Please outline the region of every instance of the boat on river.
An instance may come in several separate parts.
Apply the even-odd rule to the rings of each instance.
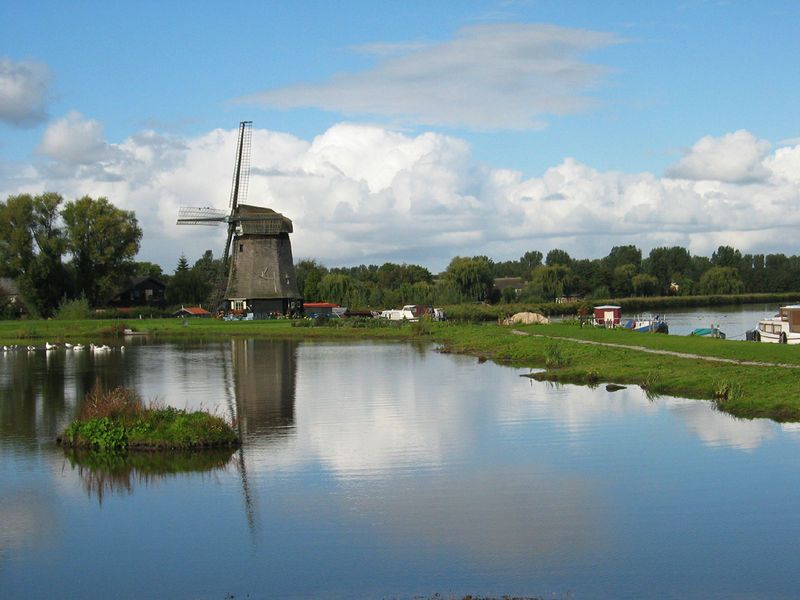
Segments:
[[[663,315],[637,315],[636,317],[626,320],[622,326],[627,329],[639,332],[650,333],[662,333],[667,334],[669,331],[668,323]]]
[[[779,309],[779,313],[773,317],[766,318],[759,321],[754,336],[757,341],[772,343],[779,343],[796,345],[800,343],[800,305],[787,305]]]

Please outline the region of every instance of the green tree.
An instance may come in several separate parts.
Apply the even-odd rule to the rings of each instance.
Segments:
[[[71,256],[76,278],[76,286],[94,307],[112,295],[114,291],[134,270],[133,260],[139,249],[142,232],[134,213],[117,208],[104,197],[96,199],[85,196],[67,204],[61,213],[66,227],[67,249]]]
[[[730,267],[738,269],[742,266],[742,256],[740,251],[730,246],[719,246],[717,250],[711,255],[711,263],[716,267]]]
[[[683,273],[690,274],[693,269],[691,256],[686,249],[678,246],[672,247],[660,247],[652,249],[647,260],[643,262],[644,271],[657,279],[660,293],[667,293],[670,288],[670,283],[681,278]]]
[[[463,300],[468,301],[482,301],[487,299],[493,284],[492,269],[490,262],[486,257],[461,257],[457,256],[452,259],[445,272],[445,276],[460,293]]]
[[[545,298],[550,301],[554,300],[558,297],[571,293],[575,278],[570,268],[562,264],[553,264],[555,265],[542,266],[534,270],[531,282],[534,286],[538,286]]]
[[[320,300],[334,303],[345,306],[349,304],[352,280],[349,276],[341,274],[329,273],[322,278],[319,284],[319,296]]]
[[[638,270],[641,266],[642,258],[642,253],[640,249],[633,245],[627,245],[623,246],[614,246],[605,260],[610,270],[613,271],[618,267],[622,265],[631,264]]]
[[[625,297],[633,295],[633,279],[637,273],[637,267],[633,264],[629,263],[617,266],[613,271],[612,284],[612,288],[615,295]]]
[[[744,292],[744,284],[737,269],[732,267],[727,267],[715,266],[704,273],[700,280],[699,285],[701,291],[705,294],[737,294]]]
[[[297,263],[295,269],[298,285],[299,292],[306,302],[320,301],[319,284],[322,279],[328,272],[326,268],[320,264],[314,259],[304,259]]]
[[[163,281],[164,277],[163,269],[160,265],[146,261],[138,261],[134,263],[133,271],[133,275],[140,277],[151,277],[158,280]]]
[[[659,293],[660,287],[659,281],[655,276],[645,273],[639,273],[632,278],[632,283],[633,293],[638,296],[652,296]]]
[[[25,194],[8,197],[5,203],[0,203],[0,275],[16,279],[29,309],[46,316],[52,315],[60,299],[70,292],[68,273],[62,261],[66,246],[63,232],[59,226],[59,206],[63,198],[55,193],[44,193],[36,196]]]
[[[552,249],[547,254],[545,262],[547,266],[561,265],[569,267],[573,262],[571,257],[566,251],[559,249]]]

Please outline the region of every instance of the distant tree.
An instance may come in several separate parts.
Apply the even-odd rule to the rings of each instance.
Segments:
[[[470,258],[457,256],[452,259],[445,272],[445,276],[460,293],[464,301],[482,301],[488,298],[491,289],[493,285],[492,268],[487,258],[481,256]]]
[[[347,306],[351,297],[352,280],[349,276],[340,274],[329,273],[322,278],[319,284],[319,299],[325,301]]]
[[[29,311],[50,316],[58,305],[60,299],[70,293],[68,272],[62,261],[66,246],[64,235],[59,225],[59,207],[63,197],[54,193],[45,193],[35,196],[24,194],[10,197],[0,205],[0,274],[17,280],[20,290],[25,298]]]
[[[647,260],[642,264],[645,272],[655,277],[658,283],[659,293],[667,293],[672,282],[676,280],[676,275],[684,273],[691,273],[692,269],[691,257],[688,251],[684,248],[677,246],[672,247],[660,247],[652,249]]]
[[[605,260],[608,266],[609,270],[613,272],[616,268],[622,265],[631,264],[638,270],[641,266],[642,258],[642,254],[640,249],[633,245],[626,245],[624,246],[614,246]]]
[[[500,296],[500,301],[504,303],[514,303],[518,301],[518,295],[517,291],[514,287],[510,286],[502,289]]]
[[[710,261],[713,266],[718,267],[730,267],[738,270],[741,266],[742,262],[742,256],[740,251],[730,246],[719,246],[717,250],[712,255]]]
[[[655,276],[645,273],[636,274],[632,279],[632,286],[634,294],[638,296],[650,296],[657,295],[660,290],[660,285],[658,280]]]
[[[732,267],[727,267],[715,266],[704,273],[699,283],[699,287],[702,293],[707,294],[737,294],[744,292],[744,284],[737,269]]]
[[[573,261],[569,254],[565,251],[560,249],[552,249],[547,254],[545,262],[547,266],[561,265],[570,267]]]
[[[326,268],[320,264],[314,259],[304,259],[297,263],[295,269],[298,285],[298,290],[300,294],[306,302],[314,302],[320,300],[319,284],[322,279],[328,272]]]
[[[224,284],[225,278],[224,265],[221,258],[215,260],[212,250],[208,249],[203,254],[194,264],[191,270],[197,282],[197,291],[203,296],[197,303],[204,303],[212,309],[217,308],[210,305],[220,298],[221,288]]]
[[[612,278],[612,288],[615,295],[625,297],[633,295],[633,279],[637,273],[637,267],[633,264],[629,263],[617,266],[614,270]]]
[[[200,280],[197,273],[190,269],[188,260],[185,255],[181,255],[179,259],[175,270],[167,285],[166,292],[167,301],[171,304],[176,305],[180,304],[185,305],[191,305],[203,303],[208,292],[207,288]]]
[[[534,270],[531,282],[534,285],[539,287],[545,299],[551,301],[558,297],[571,293],[574,281],[574,277],[570,268],[561,264],[542,266]]]
[[[115,290],[134,270],[133,258],[138,253],[142,232],[133,211],[127,211],[117,208],[104,197],[96,199],[86,196],[68,203],[61,212],[66,228],[67,249],[72,257],[71,263],[75,273],[77,290],[84,294],[93,306],[110,297]]]
[[[521,270],[520,276],[529,279],[534,269],[542,264],[543,254],[539,251],[527,251],[519,259]]]
[[[163,281],[164,278],[164,274],[161,266],[152,262],[142,261],[138,261],[134,263],[134,268],[133,275],[140,277],[151,277]]]

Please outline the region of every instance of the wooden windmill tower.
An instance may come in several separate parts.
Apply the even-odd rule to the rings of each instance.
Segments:
[[[301,304],[297,286],[289,235],[293,231],[292,220],[271,209],[241,203],[246,199],[249,181],[252,128],[252,121],[242,121],[240,125],[231,193],[228,211],[207,207],[180,207],[177,223],[183,225],[218,225],[226,222],[228,230],[223,259],[226,275],[224,287],[220,284],[220,307],[227,312],[251,312],[258,318],[277,313],[284,315],[300,309]]]

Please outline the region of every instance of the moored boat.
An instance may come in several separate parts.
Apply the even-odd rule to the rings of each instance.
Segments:
[[[762,319],[758,322],[757,328],[755,332],[755,339],[762,342],[790,344],[795,345],[800,344],[800,305],[788,305],[780,308],[778,314],[773,317]]]
[[[669,331],[668,324],[664,315],[651,315],[643,316],[639,315],[631,319],[628,319],[623,325],[623,327],[637,332],[654,333],[662,333],[667,334]]]

